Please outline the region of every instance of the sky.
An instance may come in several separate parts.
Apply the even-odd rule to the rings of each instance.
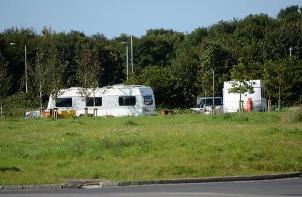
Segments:
[[[250,14],[257,14],[264,13],[270,16],[275,17],[281,9],[291,5],[298,5],[302,8],[302,0],[0,0],[0,33],[11,27],[24,28],[31,28],[39,34],[43,27],[48,27],[57,32],[68,32],[72,30],[83,32],[88,36],[93,35],[98,33],[103,34],[108,38],[113,38],[123,34],[133,35],[139,37],[146,34],[146,30],[158,28],[171,29],[181,32],[189,33],[199,27],[208,27],[222,20],[226,21],[234,19],[241,19]]]

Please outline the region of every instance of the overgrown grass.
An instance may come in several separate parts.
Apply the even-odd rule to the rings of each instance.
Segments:
[[[76,178],[97,178],[115,180],[139,180],[212,176],[245,175],[278,172],[297,171],[302,169],[302,123],[282,121],[286,113],[247,113],[243,114],[225,114],[212,117],[198,114],[179,114],[166,116],[111,118],[84,118],[60,120],[24,120],[20,119],[10,120],[0,120],[0,184],[23,184],[56,183],[61,182],[65,179]]]
[[[283,117],[284,120],[290,123],[295,123],[302,122],[302,105],[298,106],[290,108],[289,108],[287,115]]]

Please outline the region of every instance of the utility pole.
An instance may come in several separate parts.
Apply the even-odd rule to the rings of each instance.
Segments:
[[[279,79],[278,82],[279,80],[278,94],[278,111],[282,110],[281,109],[281,80],[279,75]]]
[[[130,50],[131,53],[131,71],[132,75],[134,71],[133,64],[133,38],[132,33],[130,37],[131,39],[130,45],[131,49],[130,48],[131,52]]]
[[[129,76],[129,69],[128,66],[129,68],[128,61],[129,63],[128,56],[128,45],[126,45],[126,78],[128,82]]]
[[[28,83],[27,68],[27,48],[26,43],[24,47],[24,52],[25,66],[25,92],[28,93]]]
[[[214,114],[214,110],[215,104],[214,106],[215,97],[214,99],[215,95],[215,79],[214,75],[215,77],[214,69],[213,67],[212,71],[213,85],[212,89],[213,93],[212,109],[212,114]]]
[[[128,49],[128,42],[123,42],[121,43],[126,45],[126,78],[128,81],[129,77],[129,69],[128,66],[129,68],[128,62],[129,64],[129,59],[128,61],[129,57],[127,56],[129,56]]]

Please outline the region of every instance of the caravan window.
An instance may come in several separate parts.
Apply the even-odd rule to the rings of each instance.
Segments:
[[[153,99],[152,95],[150,95],[142,97],[144,98],[144,104],[147,105],[152,105],[153,103]]]
[[[56,107],[72,107],[72,98],[57,98],[56,101]]]
[[[120,96],[119,99],[119,105],[122,106],[132,106],[136,104],[136,100],[135,96]]]
[[[86,105],[87,107],[92,106],[94,106],[94,98],[95,100],[95,106],[102,106],[102,97],[89,97],[87,98],[86,99]]]

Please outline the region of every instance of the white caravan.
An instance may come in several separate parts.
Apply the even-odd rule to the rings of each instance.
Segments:
[[[155,114],[155,101],[153,92],[152,88],[140,85],[114,85],[95,89],[95,92],[91,89],[84,89],[87,93],[85,98],[81,94],[84,88],[75,87],[60,90],[59,95],[55,101],[53,97],[54,96],[50,96],[48,104],[47,110],[51,110],[57,108],[58,112],[66,111],[71,110],[75,110],[76,116],[80,116],[86,114],[84,113],[92,114],[96,116],[112,116],[116,117],[125,116],[129,116],[150,115]]]
[[[252,81],[248,81],[253,87],[254,93],[251,94],[247,93],[241,95],[241,101],[243,101],[243,106],[245,110],[246,106],[247,98],[251,98],[252,102],[252,110],[255,111],[266,111],[267,109],[267,101],[265,97],[264,90],[264,85],[262,80],[250,80]],[[232,86],[232,82],[235,82],[233,81],[226,81],[228,82],[224,82],[223,95],[223,108],[224,112],[238,112],[239,110],[239,104],[240,94],[238,93],[229,93],[229,90]]]

